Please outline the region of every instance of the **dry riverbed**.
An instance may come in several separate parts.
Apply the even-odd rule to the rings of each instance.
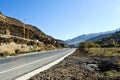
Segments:
[[[49,69],[38,74],[29,79],[30,80],[120,80],[120,57],[116,56],[112,57],[97,57],[99,56],[95,57],[97,56],[93,57],[85,56],[82,54],[86,52],[84,51],[79,50],[81,49],[77,49],[74,53],[63,60],[63,61]]]

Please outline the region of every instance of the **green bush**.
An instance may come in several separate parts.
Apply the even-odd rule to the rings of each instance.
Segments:
[[[80,43],[80,46],[78,47],[83,48],[100,48],[100,45],[96,43],[92,42],[84,42]]]
[[[78,47],[83,48],[87,48],[87,46],[85,42],[80,43],[80,46]]]

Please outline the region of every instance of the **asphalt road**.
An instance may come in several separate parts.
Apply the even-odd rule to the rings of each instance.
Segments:
[[[32,71],[44,66],[62,57],[66,55],[76,49],[72,49],[68,48],[69,49],[64,49],[60,50],[52,51],[37,53],[26,55],[19,56],[15,57],[10,57],[2,59],[0,59],[0,80],[12,80],[16,79],[16,78],[21,76]]]

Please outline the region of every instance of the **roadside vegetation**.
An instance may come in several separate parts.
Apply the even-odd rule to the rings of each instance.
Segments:
[[[52,50],[57,48],[55,47],[51,44],[44,44],[44,43],[39,41],[39,42],[32,40],[31,41],[27,40],[21,38],[13,37],[8,38],[0,37],[0,55],[1,59],[3,57],[9,56],[13,56],[27,53],[34,52],[38,52],[48,50]]]
[[[90,42],[84,42],[80,43],[79,49],[76,51],[80,53],[74,54],[76,55],[80,55],[81,53],[81,56],[88,57],[96,57],[97,60],[97,58],[101,58],[101,60],[99,59],[100,61],[98,64],[98,68],[100,73],[99,74],[103,76],[99,78],[101,79],[99,80],[103,79],[104,80],[114,80],[114,78],[119,80],[120,78],[120,46],[118,42],[112,37],[112,40],[110,36],[108,41],[108,37],[106,38],[104,38],[98,41]],[[114,33],[116,34],[119,32]]]
[[[94,42],[83,42],[81,43],[80,44],[79,48],[83,50],[84,52],[85,50],[85,55],[88,56],[120,56],[120,47],[111,46],[109,43],[107,46],[107,47],[103,46],[105,47],[101,46],[102,45]],[[110,46],[108,47],[108,46],[109,44]],[[117,44],[116,43],[116,45],[117,45]]]

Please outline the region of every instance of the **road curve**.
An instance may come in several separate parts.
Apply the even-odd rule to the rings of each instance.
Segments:
[[[37,53],[26,55],[19,56],[15,57],[11,57],[2,59],[0,59],[0,80],[13,80],[19,77],[35,70],[42,67],[51,63],[61,58],[66,56],[67,55],[71,52],[75,51],[75,49],[72,49],[69,48],[65,49],[57,50],[53,51],[43,52]]]

